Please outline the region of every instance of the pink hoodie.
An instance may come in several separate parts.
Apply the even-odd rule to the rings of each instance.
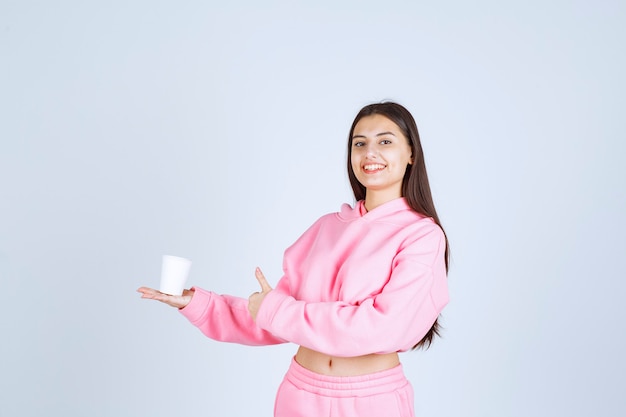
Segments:
[[[385,353],[408,350],[426,334],[448,301],[448,291],[444,258],[445,240],[442,230],[433,221],[411,210],[404,198],[398,198],[367,212],[361,200],[353,208],[344,203],[339,213],[327,214],[314,223],[285,253],[283,264],[284,274],[273,291],[267,294],[261,306],[255,323],[247,311],[247,299],[225,295],[220,295],[197,288],[191,302],[180,312],[209,337],[216,340],[253,345],[261,345],[291,342],[333,356],[356,356],[373,353]]]

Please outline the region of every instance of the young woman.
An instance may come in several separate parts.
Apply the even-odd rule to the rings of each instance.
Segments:
[[[413,391],[403,372],[397,352],[430,345],[438,330],[438,316],[448,301],[447,277],[448,243],[433,204],[417,127],[411,114],[400,104],[387,102],[365,106],[355,117],[348,139],[348,175],[356,200],[354,207],[344,204],[339,212],[325,215],[317,221],[285,252],[283,264],[284,274],[273,290],[258,267],[254,273],[262,289],[246,299],[227,295],[220,295],[195,287],[178,296],[170,296],[146,287],[139,288],[143,298],[155,299],[175,307],[206,335],[212,339],[251,345],[263,345],[290,342],[300,345],[276,396],[275,411],[276,417],[313,416],[413,416]]]

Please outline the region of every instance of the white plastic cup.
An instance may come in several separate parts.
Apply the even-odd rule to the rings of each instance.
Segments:
[[[191,261],[188,259],[180,257],[168,255],[164,255],[162,261],[162,265],[160,287],[160,292],[171,295],[181,295],[185,286],[191,265]]]

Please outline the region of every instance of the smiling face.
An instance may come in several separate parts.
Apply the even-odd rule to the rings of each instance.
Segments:
[[[352,169],[357,179],[366,189],[366,207],[370,209],[383,203],[402,196],[402,183],[408,165],[412,164],[412,153],[408,140],[397,125],[385,116],[374,114],[360,119],[355,126],[352,136],[350,161]]]

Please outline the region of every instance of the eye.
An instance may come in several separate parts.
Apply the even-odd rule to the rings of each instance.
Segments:
[[[364,146],[364,142],[362,141],[357,141],[353,143],[353,146],[356,147],[360,147]]]
[[[380,144],[386,145],[387,144],[391,144],[392,142],[390,140],[384,139],[380,141]]]

